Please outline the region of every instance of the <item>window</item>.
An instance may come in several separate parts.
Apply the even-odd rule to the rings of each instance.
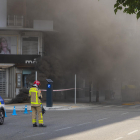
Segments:
[[[38,37],[23,37],[22,40],[22,54],[38,54]]]

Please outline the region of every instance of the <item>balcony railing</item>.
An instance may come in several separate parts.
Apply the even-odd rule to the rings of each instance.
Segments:
[[[12,15],[8,15],[7,24],[7,26],[22,27],[23,27],[23,23],[24,19],[23,21],[23,16]]]

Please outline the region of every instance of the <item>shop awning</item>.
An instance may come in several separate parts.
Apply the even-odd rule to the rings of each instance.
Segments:
[[[15,65],[16,64],[6,64],[0,63],[0,69],[3,69],[11,67]]]

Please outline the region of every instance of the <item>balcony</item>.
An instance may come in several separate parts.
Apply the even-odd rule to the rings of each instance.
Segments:
[[[23,16],[12,15],[8,15],[7,24],[8,27],[23,27],[23,24],[24,20]]]
[[[30,31],[44,31],[42,32],[49,31],[54,31],[53,28],[53,21],[49,20],[39,20],[29,19],[31,20],[24,18],[26,17],[22,15],[18,16],[20,15],[8,15],[7,18],[7,27],[5,28],[1,27],[3,28],[0,27],[0,29],[7,30],[20,30],[27,31],[25,30]]]

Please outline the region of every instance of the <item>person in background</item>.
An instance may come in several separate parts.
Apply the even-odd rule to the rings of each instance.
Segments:
[[[38,115],[39,128],[40,127],[45,127],[47,126],[43,124],[43,119],[42,110],[42,106],[41,108],[42,104],[41,101],[42,97],[41,90],[39,90],[40,82],[36,80],[33,85],[30,89],[29,92],[29,96],[31,99],[31,103],[32,117],[32,121],[33,127],[37,127],[36,118],[37,113]]]
[[[1,37],[0,40],[0,54],[11,54],[11,52],[9,48],[8,49],[8,44],[6,39],[3,37]]]

